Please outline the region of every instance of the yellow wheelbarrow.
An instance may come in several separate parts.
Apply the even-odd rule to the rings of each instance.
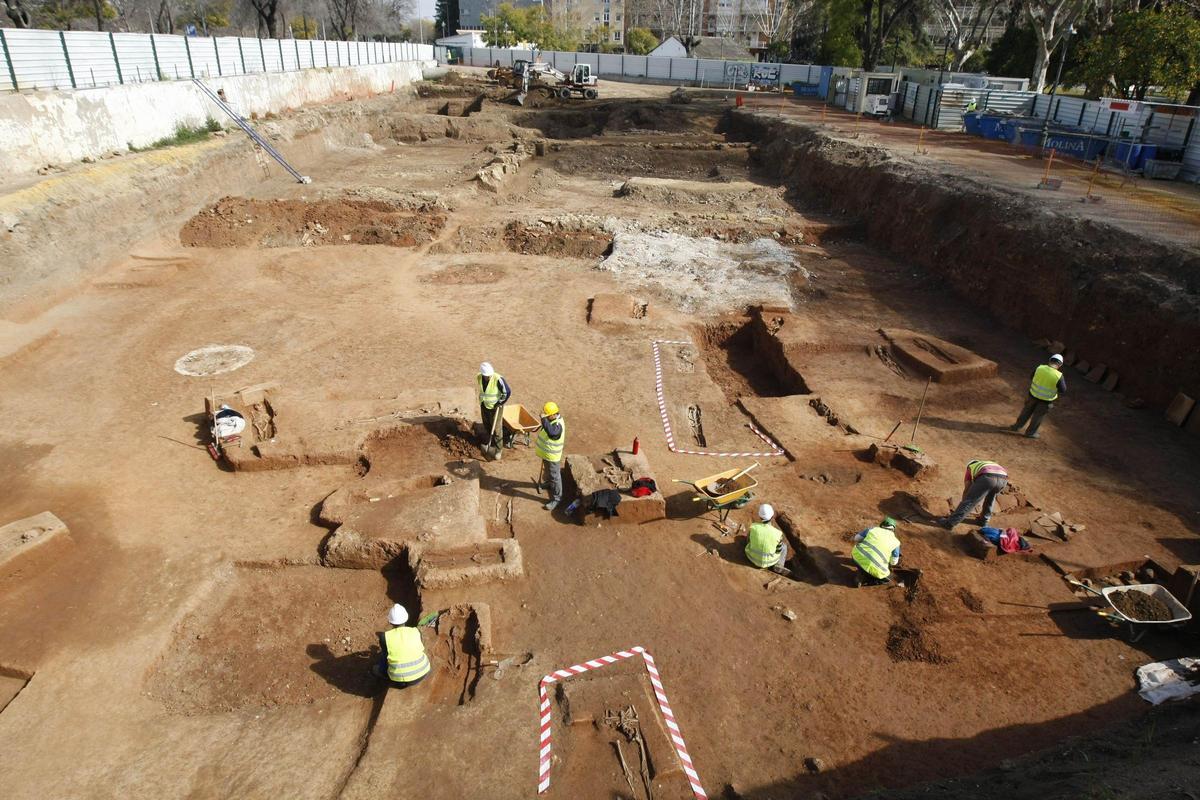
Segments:
[[[531,443],[531,434],[537,431],[540,426],[540,420],[520,404],[511,403],[504,405],[502,418],[505,431],[505,441],[513,441],[518,434],[522,437],[523,443],[528,447]]]
[[[706,511],[714,510],[718,512],[720,523],[725,522],[731,510],[743,507],[754,497],[752,491],[759,483],[748,473],[759,465],[755,463],[745,468],[734,468],[692,481],[676,479],[672,482],[691,485],[697,496],[692,498],[694,502],[704,502],[707,506]]]

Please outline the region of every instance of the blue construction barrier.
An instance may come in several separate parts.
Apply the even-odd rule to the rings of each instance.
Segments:
[[[970,111],[963,114],[964,128],[966,133],[973,135],[982,135],[981,126],[981,122],[982,112],[976,111]]]
[[[819,87],[817,84],[797,83],[793,83],[792,88],[795,96],[799,97],[810,96],[818,96],[819,92]]]

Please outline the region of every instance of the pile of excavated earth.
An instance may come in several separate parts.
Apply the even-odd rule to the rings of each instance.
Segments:
[[[1084,214],[1046,219],[1030,195],[989,189],[986,175],[955,176],[861,138],[847,139],[774,107],[736,109],[727,93],[695,90],[673,103],[666,87],[605,83],[601,98],[518,108],[476,70],[386,95],[304,109],[259,125],[313,182],[296,185],[235,137],[179,149],[167,165],[139,153],[58,174],[0,241],[11,275],[0,291],[0,411],[12,422],[0,436],[0,778],[5,796],[360,797],[740,798],[1188,796],[1194,789],[1194,699],[1152,709],[1138,694],[1137,667],[1196,654],[1200,605],[1199,367],[1191,274],[1200,255],[1164,241],[1143,242]],[[1005,553],[973,520],[948,530],[936,523],[959,505],[968,461],[1001,463],[1009,474],[988,525],[1020,534],[1028,549]],[[432,663],[429,679],[400,691],[373,673],[392,605],[404,605]],[[1036,368],[1052,353],[1067,353],[1067,390],[1034,440],[1010,433]],[[887,584],[858,587],[853,536],[892,517],[903,552]],[[545,402],[555,401],[567,423],[563,503],[551,511],[534,440]],[[486,449],[475,374],[487,360],[511,386],[501,459]],[[788,575],[756,568],[746,558],[747,530],[767,502],[788,549]],[[222,418],[241,421],[218,441],[212,429]]]

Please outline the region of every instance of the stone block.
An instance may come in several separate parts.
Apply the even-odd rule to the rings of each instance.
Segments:
[[[1051,354],[1062,354],[1065,344],[1061,341],[1055,340],[1047,343],[1046,350]]]
[[[1178,392],[1166,410],[1166,419],[1173,424],[1180,426],[1184,425],[1190,411],[1192,411],[1196,401],[1182,392]]]
[[[20,567],[19,561],[36,552],[47,554],[55,547],[71,541],[68,527],[51,512],[43,512],[36,515],[18,520],[0,527],[0,574],[8,574]]]
[[[635,498],[628,494],[631,481],[643,477],[649,477],[659,485],[644,452],[634,455],[630,452],[621,450],[597,457],[575,454],[566,457],[566,470],[568,479],[574,483],[580,498],[585,504],[588,497],[599,490],[616,489],[621,492],[621,501],[617,509],[617,515],[608,521],[614,524],[634,524],[666,518],[666,501],[660,489],[647,497]]]
[[[1078,355],[1072,350],[1068,350],[1064,353],[1062,353],[1064,360],[1064,366],[1070,366],[1074,364],[1078,358]]]
[[[996,561],[998,554],[997,548],[977,531],[971,531],[963,536],[963,547],[968,554],[987,563]]]
[[[431,543],[415,542],[408,545],[408,561],[420,589],[438,589],[477,585],[485,583],[516,579],[523,575],[523,559],[517,539],[490,539],[485,541],[457,547],[442,547]]]
[[[936,474],[937,466],[935,461],[922,451],[908,450],[901,446],[881,444],[871,444],[868,450],[869,456],[878,464],[897,469],[914,478],[919,479]]]
[[[1200,565],[1180,565],[1165,583],[1167,590],[1186,607],[1190,605],[1194,599],[1200,597]]]
[[[1114,391],[1119,383],[1119,375],[1114,371],[1110,370],[1107,374],[1102,383],[1102,387],[1107,391]]]
[[[415,486],[413,478],[365,485],[354,484],[336,491],[323,501],[320,513],[322,521],[352,529],[366,538],[397,542],[416,541],[431,542],[444,546],[466,544],[487,538],[486,524],[480,512],[480,487],[477,479],[457,479],[443,485],[435,485],[431,475]]]
[[[1200,412],[1192,413],[1187,419],[1184,426],[1185,430],[1190,433],[1195,435],[1200,436]]]
[[[1088,381],[1094,383],[1099,383],[1104,377],[1107,371],[1106,365],[1099,363],[1094,366],[1086,373],[1085,378]]]
[[[1086,375],[1090,371],[1091,367],[1090,362],[1082,359],[1075,363],[1074,367],[1076,371]]]
[[[930,377],[936,382],[948,384],[959,383],[994,376],[997,371],[997,363],[981,357],[967,349],[930,335],[907,330],[890,329],[882,331],[883,336],[889,340],[893,350],[901,360],[923,376]]]

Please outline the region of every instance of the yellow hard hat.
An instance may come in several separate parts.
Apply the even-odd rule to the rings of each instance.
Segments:
[[[543,416],[552,416],[559,413],[559,408],[556,403],[552,401],[549,401],[544,404],[543,411]]]

